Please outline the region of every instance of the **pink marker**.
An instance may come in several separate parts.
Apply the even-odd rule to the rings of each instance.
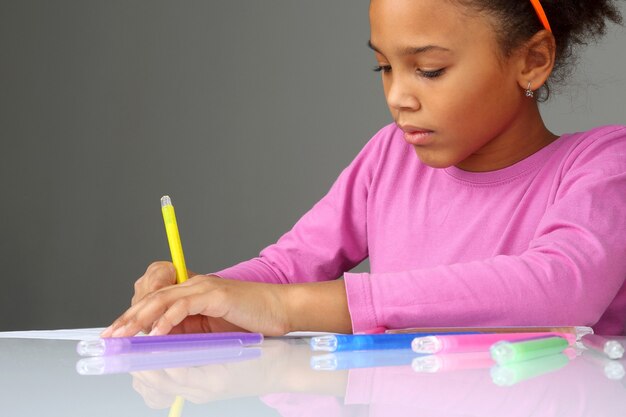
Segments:
[[[576,334],[553,333],[549,333],[507,333],[485,334],[435,335],[431,336],[417,337],[413,340],[411,346],[413,351],[424,354],[471,352],[487,351],[494,343],[502,341],[517,341],[542,337],[555,336],[559,336],[567,339],[571,346],[576,340]]]
[[[386,332],[387,328],[382,326],[381,326],[371,329],[370,329],[360,332],[354,333],[357,334],[381,334]]]

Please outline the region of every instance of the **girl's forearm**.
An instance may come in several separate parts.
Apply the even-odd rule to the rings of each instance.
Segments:
[[[317,331],[343,333],[352,333],[352,325],[348,307],[346,291],[343,279],[332,281],[285,285],[285,297],[290,331]]]

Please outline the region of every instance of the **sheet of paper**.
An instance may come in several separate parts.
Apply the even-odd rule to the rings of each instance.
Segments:
[[[80,340],[97,339],[104,328],[84,328],[82,329],[69,329],[47,330],[16,331],[4,332],[0,332],[0,338],[12,338],[35,339],[64,340]],[[304,331],[300,332],[293,332],[281,337],[294,338],[305,338],[323,335],[331,334],[333,333],[319,332],[309,332]]]
[[[298,331],[296,332],[292,332],[288,333],[284,336],[279,336],[281,337],[302,338],[306,338],[319,336],[333,334],[338,334],[336,333],[320,332],[302,331]]]
[[[80,329],[70,329],[48,330],[20,331],[0,332],[0,338],[12,338],[35,339],[64,340],[80,340],[97,339],[104,328],[84,328]]]

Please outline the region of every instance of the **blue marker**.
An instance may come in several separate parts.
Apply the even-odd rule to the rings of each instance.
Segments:
[[[410,349],[413,338],[430,335],[434,333],[398,333],[398,334],[348,335],[328,335],[313,337],[310,343],[312,350],[333,352],[338,351],[361,350],[396,349]],[[468,334],[468,332],[455,332],[453,333],[435,333],[436,334]]]

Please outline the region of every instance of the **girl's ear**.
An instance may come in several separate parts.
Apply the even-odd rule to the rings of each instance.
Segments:
[[[554,37],[550,32],[543,30],[537,33],[524,44],[520,47],[518,83],[522,89],[526,90],[530,82],[531,90],[536,90],[543,86],[553,69],[555,61],[556,45]]]

